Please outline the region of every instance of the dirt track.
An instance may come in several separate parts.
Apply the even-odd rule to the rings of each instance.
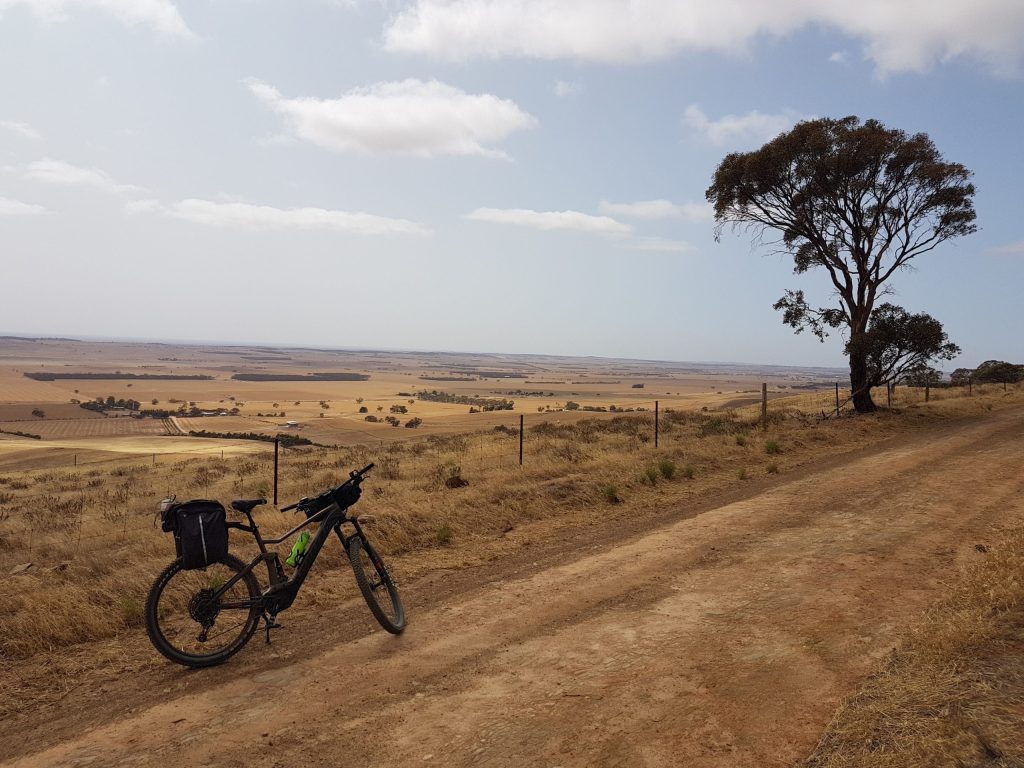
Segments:
[[[565,561],[413,614],[406,635],[396,639],[381,632],[338,644],[319,656],[294,663],[268,658],[261,671],[195,692],[153,693],[152,703],[10,765],[22,766],[123,765],[524,766],[764,766],[792,764],[809,752],[836,705],[891,647],[899,628],[939,594],[941,580],[1003,521],[1024,519],[1024,415],[1017,409],[898,443],[606,548],[565,553]]]

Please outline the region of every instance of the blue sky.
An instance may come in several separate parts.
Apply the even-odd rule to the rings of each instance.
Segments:
[[[729,151],[751,149],[803,117],[859,115],[910,131],[927,131],[945,156],[975,170],[979,232],[926,256],[894,281],[897,303],[938,317],[965,353],[954,365],[972,365],[992,357],[1024,361],[1024,340],[1017,317],[1024,274],[1024,231],[1019,214],[1024,128],[1024,5],[1014,0],[963,2],[793,0],[651,1],[332,0],[0,0],[0,332],[215,340],[840,366],[842,341],[792,335],[770,306],[786,288],[801,287],[823,303],[830,292],[818,276],[793,276],[788,260],[759,251],[746,236],[727,233],[718,244],[702,196],[717,163]]]

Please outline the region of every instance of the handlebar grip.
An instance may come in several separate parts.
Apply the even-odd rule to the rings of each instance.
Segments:
[[[289,511],[298,507],[299,503],[299,501],[288,506],[281,508],[280,511],[283,512]]]

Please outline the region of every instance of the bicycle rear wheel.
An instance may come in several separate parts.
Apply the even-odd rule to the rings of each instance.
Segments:
[[[371,544],[357,535],[349,539],[348,554],[359,588],[372,613],[384,629],[393,634],[400,634],[406,626],[405,613],[395,584],[382,560]]]
[[[151,588],[145,605],[145,624],[150,640],[159,652],[172,661],[193,668],[206,667],[222,663],[244,646],[255,632],[261,613],[257,604],[260,593],[259,583],[251,571],[246,572],[218,599],[213,599],[214,592],[245,569],[245,565],[237,558],[229,554],[220,562],[200,570],[183,570],[180,558],[171,563],[157,578]],[[223,604],[253,601],[247,608],[226,608]]]

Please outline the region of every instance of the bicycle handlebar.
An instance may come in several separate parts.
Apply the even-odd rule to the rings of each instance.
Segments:
[[[363,479],[364,475],[374,468],[375,464],[372,462],[363,468],[350,472],[348,480],[336,487],[328,490],[311,499],[307,498],[300,499],[299,501],[280,509],[281,513],[302,507],[306,507],[317,501],[322,500],[328,501],[332,500],[333,495],[352,483],[359,484]]]

